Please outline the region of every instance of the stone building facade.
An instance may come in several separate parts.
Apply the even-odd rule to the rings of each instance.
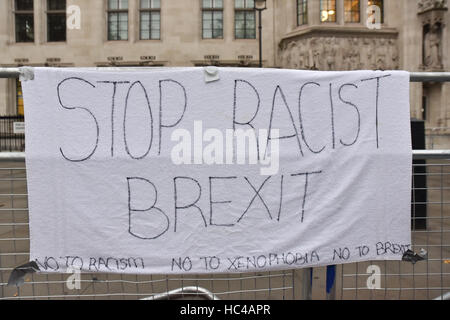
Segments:
[[[257,67],[259,58],[257,25],[259,16],[252,10],[253,0],[24,0],[19,8],[16,0],[1,0],[0,5],[0,66],[7,67],[26,65],[37,66],[76,66],[200,66],[209,65]],[[386,69],[400,69],[410,71],[450,71],[450,46],[448,0],[267,0],[267,9],[262,14],[263,36],[263,61],[265,67],[324,70]],[[411,117],[426,121],[429,148],[450,148],[450,84],[431,83],[427,84],[411,84]],[[0,81],[0,114],[14,114],[22,112],[20,106],[19,84],[10,79]],[[65,31],[58,29],[58,14],[63,14],[66,8],[68,27]],[[80,20],[75,19],[78,7]],[[62,8],[57,2],[65,3]]]

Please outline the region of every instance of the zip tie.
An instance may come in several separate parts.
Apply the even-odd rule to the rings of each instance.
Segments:
[[[21,67],[19,68],[20,72],[19,79],[22,83],[22,81],[34,80],[34,68],[32,67]]]
[[[219,68],[212,66],[207,66],[209,67],[204,67],[205,75],[205,82],[208,83],[220,80],[219,72]]]

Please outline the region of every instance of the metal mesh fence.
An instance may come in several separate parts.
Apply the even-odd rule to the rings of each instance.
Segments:
[[[20,151],[20,152],[24,151],[25,145],[25,136],[23,132],[17,132],[14,128],[16,124],[20,124],[24,123],[24,116],[0,116],[0,152],[7,152]]]
[[[360,263],[340,266],[337,284],[340,291],[340,298],[345,299],[450,299],[448,292],[450,292],[450,160],[427,160],[422,163],[414,164],[412,203],[412,248],[413,252],[420,252],[423,248],[427,253],[427,258],[414,264],[407,262],[392,262],[394,261]],[[379,289],[368,289],[367,281],[373,280],[373,273],[367,271],[369,265],[378,266],[381,273]]]
[[[140,299],[144,298],[167,299],[179,298],[202,299],[302,299],[306,298],[319,299],[333,298],[340,299],[426,299],[447,298],[450,288],[450,160],[429,160],[414,164],[412,202],[412,248],[415,253],[423,249],[427,251],[427,259],[416,263],[392,261],[355,263],[337,266],[335,284],[328,296],[326,290],[326,268],[315,268],[311,274],[310,269],[260,273],[174,276],[164,275],[150,275],[146,276],[111,274],[81,274],[81,289],[70,290],[65,283],[69,275],[31,274],[26,276],[24,285],[20,287],[6,286],[12,269],[29,261],[29,240],[26,177],[24,161],[0,161],[0,300],[5,299]],[[369,289],[368,282],[379,276],[379,288]],[[373,274],[373,266],[379,270],[379,274]]]

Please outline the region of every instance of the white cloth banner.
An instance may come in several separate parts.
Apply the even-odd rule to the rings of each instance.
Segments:
[[[143,274],[246,272],[307,267],[373,260],[400,260],[411,243],[410,213],[412,160],[409,101],[409,73],[400,71],[320,72],[289,70],[221,68],[207,72],[202,68],[162,68],[151,70],[118,70],[35,68],[35,79],[23,82],[26,125],[26,159],[29,198],[31,257],[43,272],[64,272],[69,267],[80,268],[84,271]]]

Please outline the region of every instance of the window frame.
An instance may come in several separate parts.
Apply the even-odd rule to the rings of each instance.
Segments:
[[[67,24],[64,29],[65,34],[64,39],[65,40],[50,40],[49,34],[50,30],[49,25],[50,21],[49,20],[49,15],[63,15],[64,13],[65,19],[65,23],[67,23],[67,0],[63,0],[65,1],[65,9],[53,9],[53,10],[49,8],[49,1],[52,1],[50,0],[46,0],[46,12],[45,10],[46,18],[46,38],[47,42],[53,43],[55,42],[56,43],[67,42]]]
[[[35,15],[34,11],[35,9],[34,0],[32,2],[33,7],[29,10],[18,10],[17,7],[17,1],[21,1],[19,0],[13,0],[13,6],[14,28],[14,42],[19,44],[34,43],[35,43],[36,39],[35,20]],[[31,15],[32,17],[32,32],[33,38],[32,40],[18,41],[17,15],[18,16],[21,15]]]
[[[308,23],[308,0],[297,0],[296,5],[297,5],[296,9],[297,17],[297,26],[301,26],[309,24]],[[302,17],[302,23],[300,23],[300,17]],[[302,12],[300,12],[300,8],[302,8]]]
[[[110,9],[109,4],[109,0],[106,0],[106,12],[107,32],[107,41],[129,41],[130,37],[130,28],[129,7],[129,1],[131,0],[128,0],[126,9],[116,8],[118,9]],[[119,17],[121,13],[127,13],[127,38],[125,39],[111,39],[110,36],[110,15],[112,14],[116,14],[118,18]],[[120,32],[119,26],[119,22],[118,24],[117,35],[119,35],[119,30]],[[120,0],[115,0],[119,2],[120,4]]]
[[[236,0],[234,0],[234,39],[237,40],[252,40],[256,39],[256,9],[255,11],[254,7],[248,7],[246,5],[248,0],[244,0],[244,8],[237,8],[236,5]],[[236,13],[239,13],[237,12],[244,13],[244,37],[240,38],[237,37],[237,17]],[[247,27],[247,13],[252,13],[253,15],[253,20],[255,24],[253,29],[254,33],[254,37],[248,37],[246,32],[250,29],[248,28]]]
[[[319,17],[320,23],[337,23],[338,21],[338,0],[323,0],[319,0]],[[330,5],[332,1],[334,1],[334,8],[331,9],[334,11],[334,16],[333,14],[334,20],[332,21],[328,20],[322,20],[323,5],[325,1],[326,3],[326,5],[327,11],[331,11],[330,10],[329,4]]]
[[[163,0],[160,0],[160,4],[159,8],[142,8],[141,4],[142,4],[141,0],[139,0],[139,40],[145,41],[150,40],[161,40],[161,1]],[[159,37],[157,38],[152,38],[151,36],[152,32],[152,28],[151,26],[152,22],[152,18],[151,17],[153,12],[158,12],[159,14]],[[149,38],[147,39],[143,39],[142,36],[142,13],[149,13],[150,20],[149,21]],[[150,0],[150,4],[152,4],[154,0]]]
[[[224,18],[223,20],[224,14],[224,0],[222,0],[222,7],[218,8],[214,6],[216,0],[211,0],[212,4],[210,8],[208,7],[204,7],[203,4],[203,0],[201,0],[201,5],[202,25],[202,29],[201,31],[203,40],[211,40],[224,39]],[[222,15],[222,21],[221,36],[219,37],[214,37],[214,13],[218,13],[219,11]],[[206,12],[210,12],[212,13],[211,26],[211,37],[205,37],[205,24],[204,13]]]

